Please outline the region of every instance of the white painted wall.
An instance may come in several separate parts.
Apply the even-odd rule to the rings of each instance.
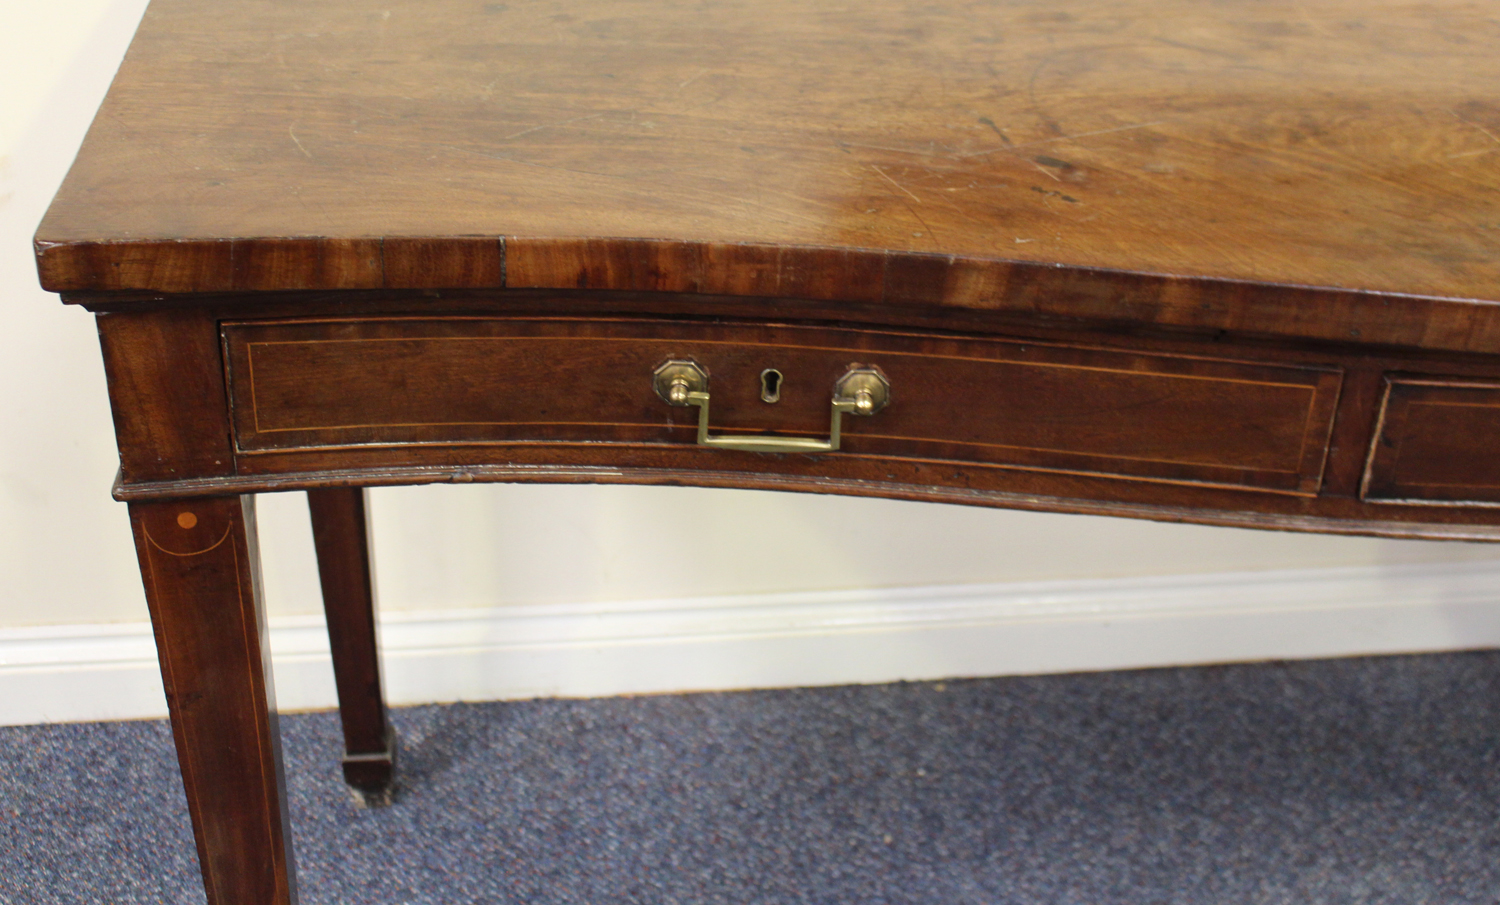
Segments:
[[[520,486],[381,489],[374,494],[376,553],[383,611],[395,612],[696,598],[698,608],[764,594],[1265,571],[1500,559],[1500,547],[1307,536],[844,498],[675,488]],[[140,621],[146,618],[124,507],[107,499],[115,463],[103,378],[90,315],[38,289],[29,239],[79,143],[145,5],[139,0],[0,0],[0,620],[0,629]],[[260,498],[268,596],[272,618],[312,613],[318,606],[309,530],[300,494]],[[1291,640],[1260,655],[1296,655],[1304,647]],[[1459,632],[1444,643],[1461,648],[1468,637]]]

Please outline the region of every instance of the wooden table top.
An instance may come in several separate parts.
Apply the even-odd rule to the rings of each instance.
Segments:
[[[840,5],[783,0],[492,2],[485,0],[155,0],[36,242],[44,285],[55,291],[542,287],[660,290],[859,300],[897,299],[981,307],[1043,305],[1034,283],[1086,314],[1201,326],[1344,336],[1455,348],[1500,350],[1500,325],[1489,312],[1500,295],[1500,15],[1484,0],[1269,2],[1105,0],[1078,3],[870,0]],[[1389,295],[1396,295],[1398,322],[1380,326]]]

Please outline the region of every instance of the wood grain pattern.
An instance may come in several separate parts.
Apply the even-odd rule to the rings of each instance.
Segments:
[[[1372,444],[1363,496],[1368,500],[1390,502],[1500,504],[1500,382],[1394,375],[1388,378],[1380,416],[1380,428]]]
[[[255,534],[253,498],[232,496],[163,503],[132,502],[130,512],[199,858],[209,905],[292,905],[296,899],[293,861]]]
[[[382,242],[378,239],[321,237],[322,238],[278,237],[236,240],[232,244],[232,286],[234,290],[263,291],[298,289],[380,288],[383,284]]]
[[[202,420],[201,444],[223,443],[234,475],[222,474],[222,457],[201,458],[155,477],[128,469],[117,492],[121,499],[149,499],[198,494],[392,483],[471,480],[624,481],[795,489],[1204,522],[1426,537],[1485,536],[1498,511],[1473,507],[1391,506],[1357,501],[1387,372],[1444,373],[1469,381],[1500,381],[1500,362],[1491,357],[1396,350],[1353,343],[1330,345],[1258,338],[1232,339],[1119,327],[1088,332],[1044,315],[691,295],[590,292],[467,292],[409,294],[373,291],[269,294],[255,300],[254,312],[295,323],[321,311],[327,318],[408,320],[420,309],[475,323],[507,318],[619,320],[623,312],[693,324],[733,317],[752,324],[769,311],[809,326],[827,326],[856,317],[877,331],[1069,346],[1083,345],[1128,355],[1206,357],[1314,369],[1337,368],[1346,374],[1317,499],[1188,485],[1021,469],[976,461],[918,462],[845,454],[816,462],[694,450],[686,424],[671,438],[671,448],[531,443],[350,447],[235,454],[222,393],[184,393],[169,380],[146,382],[118,399],[140,413],[165,408],[164,423]],[[194,336],[182,354],[218,354],[219,323],[245,317],[246,296],[208,296],[186,309],[164,309],[151,317],[183,317],[176,327]],[[139,341],[114,345],[137,359],[114,365],[111,372],[170,375],[157,351],[184,343],[182,336],[163,346],[142,333]],[[136,439],[122,449],[130,461],[152,461],[150,444]],[[806,434],[826,429],[826,410],[804,413]],[[545,369],[533,369],[530,391],[551,392]],[[109,312],[102,322],[146,315],[129,310]],[[170,447],[186,457],[191,449]]]
[[[1003,308],[1043,303],[1069,315],[1327,338],[1383,336],[1420,347],[1500,351],[1500,313],[1471,301],[1500,299],[1500,96],[1500,26],[1481,0],[1224,4],[1106,0],[1064,10],[1038,0],[936,4],[886,0],[847,7],[723,0],[703,4],[591,0],[561,10],[530,3],[227,0],[216,4],[156,0],[37,242],[44,283],[54,290],[224,291],[226,241],[240,288],[438,287],[492,282],[495,267],[468,263],[416,267],[380,237],[425,241],[429,261],[477,237],[506,240],[505,285],[696,291]],[[323,251],[261,250],[284,240]]]
[[[1336,369],[1264,365],[1215,359],[1130,354],[1083,347],[958,339],[937,336],[758,325],[693,325],[651,320],[455,320],[391,319],[227,325],[224,329],[239,452],[333,446],[436,443],[691,443],[698,410],[668,406],[656,395],[650,377],[657,364],[676,357],[697,360],[711,375],[713,427],[718,432],[819,437],[827,433],[833,384],[854,362],[880,368],[893,384],[894,402],[878,416],[847,421],[843,449],[848,454],[963,462],[1197,482],[1311,494],[1318,490],[1341,376]],[[786,375],[779,404],[760,401],[759,373],[773,367]]]
[[[146,481],[229,473],[234,466],[227,424],[228,410],[215,314],[190,306],[99,315],[98,325],[123,476],[128,481]]]
[[[507,238],[507,286],[519,289],[603,289],[633,291],[760,296],[825,300],[881,301],[885,298],[886,254],[863,249],[817,248],[761,244],[687,243],[660,240],[531,238],[514,236]]]
[[[309,490],[307,494],[334,671],[346,756],[343,763],[344,780],[370,803],[384,803],[395,774],[395,736],[386,716],[379,653],[378,625],[365,492],[362,488],[326,488]]]
[[[380,251],[385,288],[418,289],[432,287],[457,288],[499,288],[504,286],[504,259],[503,244],[495,238],[473,237],[426,238],[422,237],[387,237],[382,240]]]

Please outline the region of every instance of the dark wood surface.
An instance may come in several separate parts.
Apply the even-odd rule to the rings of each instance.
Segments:
[[[585,2],[566,5],[440,0],[389,3],[156,0],[74,167],[38,235],[41,271],[49,289],[195,291],[449,287],[590,288],[931,303],[987,308],[1033,305],[1068,315],[1241,330],[1500,351],[1499,313],[1500,283],[1500,23],[1484,0],[1295,3],[1097,2],[1065,9],[1037,0],[935,4],[888,0],[836,7],[789,2]]]
[[[1388,379],[1376,439],[1372,446],[1364,494],[1367,499],[1405,503],[1442,502],[1500,504],[1500,396],[1500,382],[1423,377],[1401,374]]]
[[[228,412],[215,311],[189,307],[178,307],[99,316],[98,325],[123,479],[130,481],[178,480],[199,475],[228,473],[234,465],[229,433],[224,430]]]
[[[669,358],[694,360],[710,374],[712,425],[717,434],[827,437],[834,384],[852,364],[876,368],[890,381],[894,400],[876,416],[847,421],[841,451],[849,456],[971,463],[1314,494],[1319,490],[1342,373],[1337,369],[1153,354],[1038,342],[979,340],[902,332],[630,319],[397,319],[230,323],[224,329],[237,454],[299,449],[462,444],[552,443],[562,445],[682,446],[693,442],[698,410],[669,406],[653,389],[652,371]],[[760,373],[769,367],[783,375],[779,400],[771,405],[761,399]]]
[[[333,664],[346,754],[343,764],[344,780],[369,803],[382,803],[387,801],[395,770],[396,742],[393,728],[387,720],[379,655],[379,634],[365,489],[356,487],[309,490],[307,495]]]
[[[1380,492],[1361,497],[1389,374],[1436,374],[1463,381],[1500,381],[1500,360],[1487,356],[1100,326],[998,313],[696,296],[514,292],[422,295],[340,293],[196,298],[188,306],[130,306],[101,316],[122,449],[121,499],[361,485],[487,480],[676,483],[870,495],[1219,524],[1415,537],[1500,538],[1500,510],[1432,498],[1393,507]],[[784,336],[816,336],[825,352],[804,352],[830,373],[859,360],[902,370],[890,411],[871,419],[847,420],[850,442],[838,455],[770,455],[695,448],[690,413],[664,405],[650,390],[649,372],[660,359],[699,356],[721,376],[713,429],[815,437],[827,428],[827,403],[796,370],[789,394],[775,407],[757,401],[755,374],[776,364]],[[207,356],[217,371],[182,365],[190,379],[173,380],[175,365],[161,355],[164,332],[184,357]],[[1278,468],[1244,468],[1277,447],[1284,451]],[[589,344],[631,348],[626,356],[578,352]],[[1214,380],[1186,383],[1173,369],[1204,369]],[[1289,408],[1266,404],[1288,393],[1307,404]],[[543,355],[535,330],[552,330],[551,346]],[[261,360],[252,368],[249,348],[263,339]],[[1301,465],[1289,465],[1299,436]],[[768,306],[784,317],[765,321]]]
[[[255,532],[253,496],[205,498],[179,503],[132,503],[130,512],[171,719],[209,905],[288,905],[297,899],[289,828]]]

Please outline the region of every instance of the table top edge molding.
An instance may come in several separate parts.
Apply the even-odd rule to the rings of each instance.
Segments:
[[[1500,304],[1486,299],[1417,295],[1355,288],[1290,284],[1206,275],[1166,273],[890,249],[709,242],[644,238],[493,236],[380,236],[360,238],[307,237],[56,242],[38,238],[34,246],[42,286],[72,303],[104,302],[120,307],[240,293],[367,291],[544,290],[669,293],[1015,312],[1086,321],[1479,353],[1500,351]]]

